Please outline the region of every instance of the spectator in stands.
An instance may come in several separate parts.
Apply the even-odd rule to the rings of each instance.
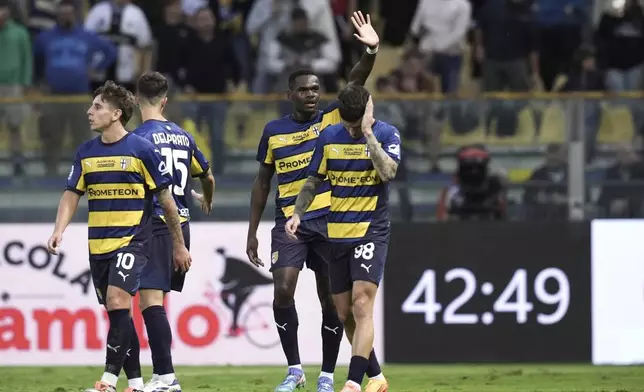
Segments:
[[[552,144],[547,147],[545,163],[541,166],[536,168],[525,185],[525,192],[523,198],[523,204],[526,209],[527,220],[566,220],[568,217],[568,199],[567,190],[568,186],[567,149],[565,145]]]
[[[59,96],[88,94],[90,90],[90,69],[104,70],[116,60],[116,48],[112,42],[84,29],[81,25],[77,24],[74,1],[70,0],[61,0],[57,8],[57,25],[39,35],[34,44],[34,58],[42,61],[44,65],[44,93]],[[40,129],[43,146],[44,161],[47,175],[54,176],[58,174],[58,167],[65,129],[68,125],[71,132],[74,149],[91,136],[87,126],[86,103],[62,103],[42,105],[41,114],[43,118]],[[100,58],[101,62],[93,65],[93,58]]]
[[[613,92],[636,91],[642,89],[644,77],[644,26],[644,12],[638,0],[625,0],[623,9],[610,9],[603,13],[599,25],[597,32],[598,59],[601,67],[606,70],[606,86],[608,90]],[[630,105],[636,130],[642,132],[644,127],[644,112],[635,102]]]
[[[477,25],[475,54],[483,64],[483,90],[489,92],[495,92],[507,90],[514,92],[527,92],[534,86],[539,84],[539,57],[537,51],[537,39],[533,15],[528,0],[488,0],[481,10]],[[517,129],[518,115],[524,105],[517,102],[494,102],[487,118],[488,133],[492,124],[496,118],[496,136],[511,136],[515,134]]]
[[[334,59],[334,54],[340,49],[324,35],[311,28],[306,11],[300,8],[293,9],[290,28],[284,30],[278,35],[277,39],[269,43],[268,54],[266,66],[271,77],[275,79],[278,86],[286,86],[288,81],[288,74],[299,68],[311,68],[323,80],[335,77],[338,64]]]
[[[617,154],[617,162],[607,169],[604,180],[606,182],[602,188],[597,203],[601,210],[603,216],[610,218],[640,218],[644,217],[644,164],[641,158],[636,152],[631,144],[627,143],[618,147]]]
[[[32,52],[29,34],[25,27],[12,20],[9,0],[0,0],[0,48],[2,52],[2,58],[0,62],[0,98],[16,99],[24,96],[25,89],[32,85]],[[5,120],[10,136],[10,147],[14,176],[24,175],[22,139],[20,131],[25,115],[26,107],[20,104],[0,104],[0,121]]]
[[[639,90],[642,86],[642,81],[644,73],[644,26],[644,12],[637,0],[626,0],[623,10],[617,15],[606,12],[602,15],[597,32],[597,41],[601,65],[606,69],[606,85],[612,91],[628,91]]]
[[[228,36],[216,30],[217,22],[213,13],[209,7],[204,7],[195,14],[195,29],[194,36],[189,39],[187,48],[185,91],[190,94],[227,94],[229,82],[233,80],[238,81],[238,67],[231,43]],[[209,128],[213,161],[213,173],[221,174],[224,169],[224,153],[225,147],[224,134],[228,104],[223,100],[218,100],[214,102],[201,102],[193,104],[191,116],[199,127],[204,120]]]
[[[231,42],[236,58],[237,63],[240,68],[240,79],[245,82],[250,83],[253,70],[252,65],[252,53],[250,40],[245,30],[245,21],[252,4],[252,0],[210,0],[210,6],[214,13],[220,29],[231,37]]]
[[[157,52],[156,67],[157,71],[161,73],[170,81],[173,86],[178,87],[184,85],[186,70],[186,61],[187,55],[186,50],[189,43],[189,38],[191,31],[185,21],[185,16],[182,11],[181,4],[181,0],[166,0],[164,4],[163,15],[163,19],[161,23],[153,27],[153,35],[157,43]]]
[[[267,60],[270,56],[271,43],[277,40],[278,35],[291,24],[292,11],[296,8],[301,8],[305,10],[308,16],[310,26],[318,32],[325,35],[329,41],[330,47],[337,48],[333,52],[329,51],[327,60],[339,64],[341,55],[337,35],[329,2],[328,0],[256,0],[251,8],[246,24],[246,30],[249,36],[259,35],[259,41],[256,71],[252,91],[259,94],[284,90],[284,86],[278,86],[270,80],[269,73],[266,68]],[[322,80],[328,92],[333,85],[329,85],[329,81]]]
[[[553,85],[553,91],[578,92],[605,92],[604,73],[597,67],[594,47],[586,44],[581,47],[577,50],[573,59],[573,64],[568,75],[562,80],[561,86]],[[600,124],[601,107],[599,100],[591,99],[587,99],[584,103],[584,122],[586,134],[585,138],[586,144],[586,161],[589,163],[593,160],[595,152],[595,147]]]
[[[583,30],[588,22],[592,4],[592,0],[535,0],[537,12],[536,12],[539,35],[540,75],[545,89],[549,91],[553,89],[556,78],[559,74],[568,74],[573,64],[573,57],[582,41]]]
[[[407,120],[400,101],[393,101],[385,99],[378,99],[374,106],[375,113],[375,117],[396,127],[407,136],[406,130]],[[387,95],[393,95],[397,93],[395,86],[391,78],[385,76],[377,79],[376,84],[376,92]]]
[[[353,37],[354,30],[351,21],[351,17],[354,12],[358,10],[358,4],[357,0],[330,0],[331,5],[336,28],[336,32],[339,38],[341,54],[341,63],[339,69],[339,76],[348,81],[348,76],[352,68],[356,64],[361,53],[362,47]],[[359,8],[364,11],[367,8]]]
[[[467,0],[422,0],[418,4],[411,26],[410,34],[418,44],[418,49],[426,58],[432,72],[440,77],[441,83],[441,89],[443,93],[451,93],[458,90],[466,40],[466,35],[471,22],[471,6]]]
[[[440,149],[440,128],[434,122],[437,107],[428,101],[409,101],[402,104],[405,113],[407,125],[405,137],[418,138],[428,147],[428,153],[433,172],[441,171],[438,164]],[[411,50],[406,53],[399,68],[393,71],[390,77],[396,90],[403,93],[431,93],[436,91],[433,77],[425,66],[423,54],[416,50]]]
[[[97,3],[89,10],[85,22],[86,29],[97,33],[113,41],[118,48],[117,61],[104,72],[98,73],[93,81],[93,89],[97,88],[107,80],[112,80],[127,87],[130,91],[134,91],[137,77],[151,67],[151,56],[149,49],[152,43],[151,29],[146,16],[140,7],[131,3],[131,0],[108,0]]]
[[[57,6],[60,0],[28,0],[20,2],[24,5],[23,9],[25,14],[26,22],[32,37],[34,41],[42,32],[50,30],[56,26],[57,22]],[[73,0],[76,20],[82,20],[84,17],[85,5],[83,0]]]

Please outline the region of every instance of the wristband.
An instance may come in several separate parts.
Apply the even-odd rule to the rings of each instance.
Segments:
[[[379,48],[379,46],[377,46],[373,49],[372,49],[369,47],[366,48],[366,53],[373,55],[377,53]]]

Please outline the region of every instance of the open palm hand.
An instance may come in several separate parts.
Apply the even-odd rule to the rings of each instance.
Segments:
[[[354,37],[361,42],[371,48],[376,48],[379,44],[379,37],[373,27],[371,23],[370,15],[368,14],[364,16],[361,11],[356,11],[358,12],[354,12],[351,18],[353,24],[356,30]]]

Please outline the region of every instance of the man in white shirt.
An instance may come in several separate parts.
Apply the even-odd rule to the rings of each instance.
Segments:
[[[134,91],[135,82],[139,75],[148,68],[149,60],[149,54],[146,50],[152,45],[152,34],[148,20],[141,8],[131,3],[131,0],[107,0],[96,4],[89,10],[85,22],[86,29],[97,33],[113,41],[118,48],[117,60],[114,65],[105,72],[95,75],[93,88],[101,85],[107,80],[112,80],[124,86],[130,91]]]
[[[468,0],[420,0],[409,33],[417,40],[419,51],[430,58],[431,71],[441,77],[441,89],[443,93],[450,93],[456,91],[459,86],[460,74],[466,41],[466,35],[471,23],[471,6]]]
[[[281,32],[289,27],[292,11],[297,8],[301,8],[305,10],[308,16],[310,26],[316,31],[324,35],[328,40],[327,44],[330,49],[325,55],[327,61],[339,64],[341,59],[339,43],[330,6],[329,0],[256,0],[249,13],[246,24],[246,31],[250,37],[258,33],[260,40],[256,74],[252,88],[253,92],[260,94],[271,92],[273,85],[270,81],[269,73],[266,66],[270,58],[270,51]]]

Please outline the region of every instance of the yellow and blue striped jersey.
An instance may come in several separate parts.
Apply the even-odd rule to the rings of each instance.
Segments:
[[[173,197],[177,206],[181,222],[186,224],[190,219],[190,213],[188,203],[188,198],[191,189],[189,178],[194,177],[204,177],[208,172],[210,165],[208,161],[197,146],[192,136],[176,124],[168,121],[148,120],[141,124],[133,133],[150,141],[159,151],[172,178],[173,184],[171,188]],[[158,218],[155,225],[161,228],[168,228],[159,220],[164,220],[162,208],[155,197],[154,202],[154,216]]]
[[[389,234],[389,211],[388,206],[389,184],[381,180],[372,162],[365,137],[354,139],[341,123],[326,129],[317,142],[316,148],[309,166],[308,175],[329,179],[331,190],[330,212],[327,217],[329,242],[348,242],[372,236]],[[401,148],[400,134],[396,128],[382,121],[376,121],[372,128],[375,136],[386,153],[397,162],[400,162]]]
[[[97,260],[111,257],[122,248],[128,247],[141,252],[147,252],[148,240],[151,234],[149,222],[153,212],[153,194],[171,185],[172,179],[166,166],[159,152],[152,143],[136,135],[130,133],[115,143],[107,144],[102,142],[100,136],[81,145],[78,150],[67,180],[67,189],[80,195],[87,194],[89,214],[88,221],[88,236],[90,260]]]
[[[261,164],[273,166],[277,175],[278,188],[276,194],[276,220],[283,220],[292,216],[296,198],[307,177],[307,168],[312,156],[318,137],[323,130],[329,126],[341,122],[336,100],[324,110],[319,111],[315,118],[306,122],[296,122],[291,115],[266,123],[258,148],[257,159]],[[311,205],[302,219],[306,220],[326,215],[330,204],[330,189],[328,181],[325,181]]]

